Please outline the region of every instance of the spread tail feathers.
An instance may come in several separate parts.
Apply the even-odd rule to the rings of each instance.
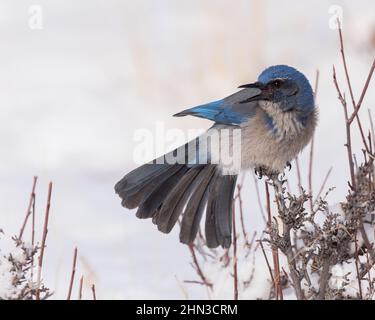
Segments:
[[[231,236],[233,195],[236,182],[236,176],[223,176],[216,165],[208,164],[204,165],[162,164],[148,163],[134,170],[128,174],[116,184],[115,191],[121,197],[123,206],[129,209],[139,207],[136,214],[137,218],[152,218],[153,223],[157,225],[158,229],[165,233],[169,233],[177,222],[178,218],[182,215],[180,235],[180,242],[187,244],[193,242],[197,234],[204,210],[206,214],[205,230],[208,247],[214,248],[220,245],[228,249],[231,243]]]

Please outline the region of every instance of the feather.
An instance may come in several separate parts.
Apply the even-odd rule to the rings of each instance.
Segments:
[[[137,211],[136,216],[141,219],[150,218],[155,214],[157,210],[161,205],[167,196],[184,175],[188,169],[185,165],[179,165],[180,169],[161,184],[157,187],[139,207]]]
[[[158,228],[161,232],[168,233],[171,231],[177,221],[178,218],[182,212],[184,204],[188,200],[189,192],[186,192],[195,178],[199,173],[203,166],[197,166],[190,168],[168,195],[166,198],[157,214],[153,220],[153,222],[157,224]]]
[[[217,198],[215,202],[215,221],[217,238],[220,245],[225,248],[229,248],[231,244],[231,237],[233,202],[233,197],[236,180],[237,176],[225,175],[220,177],[219,177],[217,182],[218,186]]]
[[[206,165],[201,171],[194,181],[194,187],[196,186],[195,190],[192,191],[192,194],[186,206],[181,223],[180,237],[180,241],[187,244],[191,243],[195,239],[199,226],[200,221],[207,201],[207,187],[215,171],[216,166],[210,165]]]
[[[205,229],[206,243],[209,248],[216,248],[219,244],[217,238],[215,222],[215,203],[217,196],[217,190],[218,186],[216,182],[220,174],[219,172],[216,172],[212,178],[207,189],[208,191],[208,195],[206,212]]]
[[[187,109],[174,115],[174,116],[179,117],[190,115],[207,119],[223,124],[232,125],[239,125],[255,115],[257,104],[256,102],[242,103],[245,100],[258,96],[261,90],[257,88],[247,88],[229,96],[221,100],[218,100],[210,103]]]
[[[122,205],[125,207],[130,209],[135,208],[150,195],[153,191],[178,170],[178,167],[165,164],[146,164],[129,173],[115,185],[115,191],[122,199]]]

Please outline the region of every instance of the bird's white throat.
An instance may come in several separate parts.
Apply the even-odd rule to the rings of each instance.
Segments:
[[[272,122],[272,128],[275,130],[270,130],[270,133],[280,139],[292,138],[300,133],[304,129],[304,125],[298,120],[296,112],[292,110],[287,112],[282,111],[279,105],[276,103],[268,101],[261,101],[259,104],[263,111],[268,115]]]

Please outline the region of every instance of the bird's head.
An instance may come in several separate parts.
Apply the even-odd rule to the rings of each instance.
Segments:
[[[277,65],[266,68],[259,76],[257,82],[240,86],[240,88],[257,88],[261,90],[259,94],[252,97],[242,102],[244,103],[252,101],[267,101],[271,102],[283,112],[296,111],[301,115],[309,115],[314,109],[314,98],[312,89],[310,84],[306,77],[300,72],[294,68],[284,65]]]

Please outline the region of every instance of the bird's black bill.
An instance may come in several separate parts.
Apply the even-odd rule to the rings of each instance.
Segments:
[[[262,100],[266,100],[266,96],[264,95],[263,90],[265,89],[265,85],[263,83],[259,82],[254,82],[256,83],[245,84],[238,87],[241,88],[245,89],[250,88],[256,88],[261,90],[261,93],[239,102],[241,104],[247,103],[249,102]]]
[[[254,82],[256,83],[245,84],[238,87],[239,88],[257,88],[262,89],[264,85],[260,82]]]

